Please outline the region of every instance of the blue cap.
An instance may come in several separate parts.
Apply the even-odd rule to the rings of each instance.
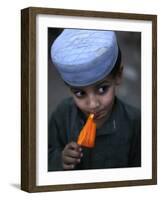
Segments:
[[[63,80],[67,83],[72,86],[85,86],[93,84],[96,82],[101,80],[107,76],[112,70],[116,62],[118,55],[118,46],[116,37],[115,32],[111,31],[94,30],[72,29],[65,29],[57,38],[53,43],[51,49],[51,54],[52,62],[59,72]]]

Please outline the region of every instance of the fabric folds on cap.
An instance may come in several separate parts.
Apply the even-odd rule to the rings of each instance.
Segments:
[[[51,58],[53,63],[59,72],[63,80],[67,83],[72,86],[86,86],[94,83],[106,77],[110,73],[114,66],[116,62],[118,54],[118,48],[116,36],[113,31],[92,30],[74,29],[65,29],[57,38],[53,43],[51,49]]]

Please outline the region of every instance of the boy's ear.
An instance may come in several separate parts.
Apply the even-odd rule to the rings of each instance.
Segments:
[[[118,70],[117,74],[115,78],[115,81],[116,85],[120,85],[122,80],[123,69],[123,65],[121,65],[119,71]]]

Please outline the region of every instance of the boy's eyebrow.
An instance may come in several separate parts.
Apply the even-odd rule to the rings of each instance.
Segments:
[[[108,80],[103,80],[98,83],[91,85],[93,87],[98,87],[103,84],[106,83],[110,85],[112,83]],[[70,86],[70,89],[73,90],[82,90],[86,87],[78,87]],[[87,85],[87,87],[88,87],[88,86]]]
[[[100,82],[95,84],[94,86],[98,87],[99,86],[105,83],[109,84],[110,86],[111,82],[108,80],[104,80]]]
[[[73,90],[83,90],[83,88],[70,86],[70,89]]]

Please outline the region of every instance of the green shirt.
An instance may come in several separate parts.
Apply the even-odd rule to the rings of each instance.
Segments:
[[[83,157],[81,158],[81,162],[77,165],[75,169],[95,169],[112,168],[133,167],[137,167],[141,166],[141,118],[140,113],[137,109],[125,104],[117,98],[115,98],[115,103],[112,111],[110,116],[100,128],[96,132],[96,138],[95,147],[90,149],[86,148],[83,148]],[[62,151],[68,142],[73,141],[77,141],[78,136],[80,132],[86,121],[84,114],[77,108],[72,98],[68,98],[63,101],[57,108],[53,113],[51,118],[49,122],[48,131],[48,170],[51,171],[59,170],[63,170],[62,165]]]

